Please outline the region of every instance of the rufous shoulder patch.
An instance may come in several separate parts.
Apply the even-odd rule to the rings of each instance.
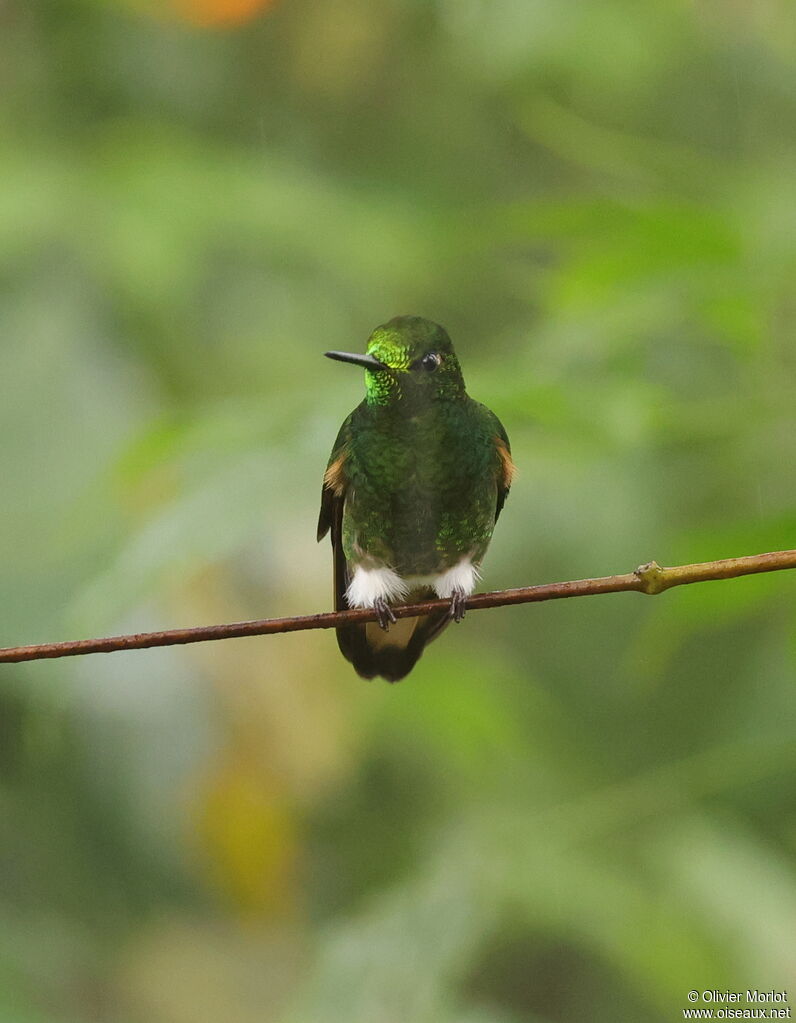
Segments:
[[[341,452],[328,466],[324,474],[324,485],[334,493],[335,497],[340,497],[344,494],[346,487],[346,482],[344,468],[347,457],[347,450],[344,448]]]
[[[510,488],[517,471],[509,450],[504,440],[500,437],[495,437],[495,444],[498,455],[500,459],[502,475],[501,482],[502,487],[506,490]]]

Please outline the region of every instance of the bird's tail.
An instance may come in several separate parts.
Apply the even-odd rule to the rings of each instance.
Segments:
[[[451,620],[447,609],[432,614],[409,618],[401,618],[385,631],[375,622],[341,627],[336,630],[339,647],[344,656],[354,667],[360,676],[369,679],[380,676],[391,682],[397,682],[408,674],[421,656],[425,646],[441,633]],[[410,602],[434,599],[436,595],[430,588],[425,587],[412,592],[409,598]],[[348,607],[344,595],[338,592],[338,611]],[[344,603],[340,607],[340,595]]]

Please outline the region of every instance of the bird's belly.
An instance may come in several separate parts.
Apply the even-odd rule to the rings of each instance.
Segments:
[[[343,547],[350,566],[389,567],[408,587],[427,586],[448,590],[452,587],[472,590],[474,583],[466,569],[459,580],[454,572],[464,559],[480,563],[492,533],[497,496],[494,478],[483,472],[479,461],[462,444],[461,438],[439,435],[430,446],[428,437],[404,437],[398,446],[385,445],[377,473],[362,459],[344,510]]]
[[[345,554],[349,562],[389,565],[402,579],[417,581],[418,585],[432,585],[435,579],[453,570],[466,558],[480,562],[490,538],[494,522],[494,495],[475,493],[463,499],[444,502],[433,500],[408,502],[399,497],[369,506],[366,513],[359,506],[347,507],[343,526]]]

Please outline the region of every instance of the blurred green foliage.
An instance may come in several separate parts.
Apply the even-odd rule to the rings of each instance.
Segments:
[[[284,0],[259,19],[214,32],[107,0],[9,0],[0,11],[0,473],[0,644],[321,610],[330,606],[331,560],[313,539],[321,473],[339,422],[361,396],[361,379],[322,360],[326,348],[361,349],[372,326],[402,312],[440,320],[455,339],[472,394],[494,408],[508,428],[520,472],[485,567],[488,588],[626,571],[651,558],[672,564],[795,546],[796,22],[790,0],[593,0]],[[481,612],[436,643],[401,686],[361,683],[323,632],[5,668],[0,677],[0,1019],[15,1023],[264,1023],[647,1023],[679,1019],[689,988],[795,988],[796,885],[794,580],[785,574],[675,590],[652,601],[628,595]]]

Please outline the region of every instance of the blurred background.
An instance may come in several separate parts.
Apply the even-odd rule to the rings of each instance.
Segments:
[[[323,360],[325,349],[362,350],[371,328],[396,314],[417,313],[444,323],[458,347],[471,394],[496,410],[511,435],[519,474],[485,566],[485,589],[629,571],[652,558],[671,565],[793,547],[796,535],[796,201],[796,21],[790,0],[280,0],[5,0],[0,9],[0,645],[320,611],[331,607],[331,552],[314,540],[321,475],[339,423],[363,395],[361,374]],[[796,988],[796,801],[794,577],[787,572],[672,591],[653,600],[629,594],[473,613],[432,647],[400,686],[359,680],[325,631],[0,668],[0,1020],[12,1023],[666,1023],[680,1018],[689,988]]]

